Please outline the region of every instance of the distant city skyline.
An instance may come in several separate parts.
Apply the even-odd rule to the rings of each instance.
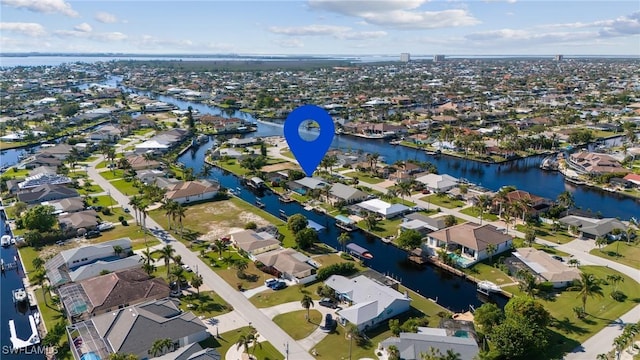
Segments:
[[[345,55],[398,54],[424,55],[443,54],[448,56],[463,55],[631,55],[640,56],[640,8],[637,1],[584,1],[488,0],[463,1],[451,0],[365,0],[211,1],[124,1],[2,0],[0,12],[0,48],[2,52],[167,54],[220,54]]]

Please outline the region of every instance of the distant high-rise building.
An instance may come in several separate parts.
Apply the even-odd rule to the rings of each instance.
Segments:
[[[410,53],[401,53],[400,56],[400,61],[403,62],[409,62],[410,60]]]
[[[433,60],[435,62],[441,62],[445,60],[445,55],[434,55]]]
[[[556,60],[554,61],[562,61],[563,59],[563,55],[555,55],[554,59]]]

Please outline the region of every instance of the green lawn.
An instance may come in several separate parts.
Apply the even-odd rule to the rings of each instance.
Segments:
[[[231,347],[235,347],[241,336],[249,333],[251,327],[243,327],[241,328],[220,334],[219,338],[212,337],[200,343],[202,347],[208,347],[215,348],[221,354],[223,359],[225,358],[227,352]],[[250,352],[258,359],[263,360],[280,360],[284,358],[273,345],[268,342],[261,342],[261,346],[257,346],[254,350],[250,348]]]
[[[132,222],[133,216],[127,213],[125,213],[123,208],[119,206],[115,206],[110,209],[111,215],[106,215],[101,212],[98,213],[98,215],[102,221],[106,222],[121,223],[118,219],[121,215],[128,221],[129,225],[135,225],[135,221]]]
[[[126,196],[132,196],[138,194],[139,194],[140,190],[134,186],[134,182],[132,181],[128,182],[124,179],[120,179],[118,180],[110,181],[113,186],[115,187]]]
[[[578,292],[572,291],[563,291],[557,296],[553,296],[548,299],[536,298],[551,314],[555,321],[549,328],[554,331],[554,338],[551,342],[550,353],[560,359],[561,354],[569,351],[605,327],[616,321],[622,315],[637,305],[640,300],[637,289],[639,284],[629,277],[610,268],[598,266],[580,266],[581,271],[595,275],[598,279],[606,279],[607,275],[616,274],[623,276],[624,280],[617,288],[629,297],[623,302],[614,301],[609,295],[614,286],[610,284],[602,285],[604,297],[598,297],[588,298],[586,308],[588,315],[586,319],[578,319],[574,314],[572,309],[577,306],[581,306],[581,301]],[[526,296],[520,292],[517,285],[504,288],[515,295]]]
[[[220,167],[232,173],[240,176],[244,176],[250,172],[250,170],[241,166],[236,160],[232,159],[231,160],[223,161],[217,161],[216,164]]]
[[[316,345],[315,349],[317,354],[317,358],[324,359],[349,359],[350,340],[345,336],[345,327],[338,326],[335,332],[329,334],[321,341]],[[352,345],[351,353],[353,359],[368,358],[377,359],[375,353],[378,343],[393,335],[385,321],[385,324],[375,328],[370,331],[366,332],[368,339],[365,344],[359,345],[354,341]]]
[[[101,188],[101,187],[95,184],[91,184],[91,185],[92,186],[88,187],[83,186],[78,189],[77,189],[80,195],[89,195],[102,192],[105,190]]]
[[[201,291],[198,297],[195,293],[184,296],[180,298],[180,308],[184,311],[191,311],[197,316],[205,316],[205,318],[209,318],[233,311],[232,307],[213,291]]]
[[[353,172],[348,172],[343,175],[353,178],[357,178],[360,182],[361,181],[371,184],[377,184],[382,182],[386,180],[378,177],[373,177],[371,174],[359,171],[351,171]]]
[[[498,285],[506,284],[516,282],[512,279],[509,276],[499,269],[489,264],[489,259],[475,264],[469,268],[464,268],[460,270],[469,275],[482,280],[487,280],[492,282]],[[501,255],[496,253],[493,258],[494,262]],[[502,254],[503,256],[506,254]]]
[[[429,195],[421,198],[421,200],[426,201],[436,206],[442,207],[446,208],[451,209],[464,206],[466,202],[459,200],[452,199],[447,195],[432,194],[434,195]]]
[[[109,170],[98,173],[107,180],[112,180],[124,178],[124,170],[118,169],[113,169],[115,170]]]
[[[399,218],[390,220],[386,219],[378,222],[374,228],[369,231],[366,221],[363,220],[357,223],[358,227],[371,232],[380,237],[395,236],[398,234],[399,225],[402,223],[403,218]]]
[[[248,300],[258,308],[264,308],[295,301],[300,301],[305,293],[309,295],[315,300],[319,300],[319,297],[316,293],[317,288],[323,284],[319,282],[317,282],[307,286],[302,285],[290,286],[284,289],[276,291],[269,289],[255,295]]]
[[[62,311],[57,308],[56,305],[52,305],[51,296],[47,293],[47,301],[44,300],[43,293],[41,289],[34,290],[34,291],[38,305],[38,310],[40,311],[42,320],[44,323],[47,331],[51,331],[58,323],[64,324],[66,326],[68,323]],[[71,355],[66,334],[61,336],[58,342],[58,352],[55,356],[59,359],[73,359],[73,356]]]
[[[317,329],[324,321],[320,312],[310,308],[309,314],[309,318],[307,321],[307,310],[304,309],[278,315],[272,319],[273,321],[295,340],[303,339],[307,337]]]
[[[460,213],[464,214],[478,218],[480,218],[480,210],[477,206],[473,206],[460,210]],[[498,216],[494,214],[489,213],[486,211],[482,213],[483,220],[488,221],[494,221],[498,220]]]
[[[616,241],[601,249],[594,249],[590,251],[590,254],[611,260],[640,270],[640,247],[633,242],[628,245],[625,241]]]
[[[554,247],[538,243],[534,243],[533,242],[532,247],[536,249],[541,250],[549,254],[554,255],[565,257],[567,257],[571,254],[555,249]],[[518,248],[523,247],[525,247],[524,240],[521,238],[515,237],[513,240],[514,247]]]
[[[89,199],[88,200],[89,204],[94,206],[109,207],[114,205],[118,205],[118,202],[113,199],[110,195],[101,195],[97,196],[93,196]]]
[[[3,178],[12,179],[22,179],[27,177],[30,171],[31,170],[25,169],[19,169],[15,167],[12,167],[4,173],[2,175]]]
[[[97,164],[95,168],[98,169],[106,168],[108,164],[108,162],[103,160],[102,162],[101,160],[101,162]]]
[[[263,272],[256,268],[255,264],[247,259],[248,263],[248,268],[245,270],[246,278],[241,280],[237,275],[237,270],[230,266],[232,262],[243,257],[233,250],[223,252],[223,259],[218,261],[218,253],[211,251],[206,253],[204,261],[213,270],[220,276],[230,285],[235,288],[239,285],[241,285],[242,289],[252,289],[257,287],[263,285],[265,280],[272,277],[272,275]]]
[[[543,239],[560,244],[564,244],[574,240],[576,237],[568,234],[567,230],[561,230],[554,233],[552,230],[551,225],[543,223],[541,225],[532,227],[536,230],[536,236]],[[520,224],[516,226],[516,230],[525,233],[527,230],[527,226]]]

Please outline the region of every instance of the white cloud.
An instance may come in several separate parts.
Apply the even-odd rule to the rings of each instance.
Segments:
[[[46,35],[46,31],[42,25],[37,23],[10,22],[2,22],[0,25],[0,30],[12,32],[32,37],[38,37]]]
[[[46,13],[60,13],[72,17],[78,17],[79,15],[77,11],[73,10],[70,4],[62,0],[4,0],[1,4],[17,8],[23,8],[33,12]]]
[[[500,43],[508,42],[511,43],[543,43],[547,44],[552,43],[561,43],[593,39],[597,37],[597,33],[593,32],[551,32],[543,33],[536,31],[513,29],[502,29],[475,33],[466,35],[465,38],[475,42]]]
[[[288,39],[282,39],[274,40],[274,43],[284,48],[299,48],[304,47],[304,43],[299,39],[295,38],[292,38]]]
[[[74,30],[82,32],[91,32],[92,30],[92,26],[85,22],[75,26],[74,29]]]
[[[363,40],[380,38],[386,36],[388,32],[382,31],[369,31],[353,32],[346,32],[335,35],[338,39],[352,40]]]
[[[306,25],[308,26],[290,27],[283,27],[273,26],[268,28],[269,31],[276,34],[280,34],[294,36],[313,36],[330,35],[334,35],[346,32],[350,30],[350,27],[327,25]]]
[[[479,24],[479,20],[472,15],[465,9],[452,9],[440,11],[422,11],[417,9],[427,0],[398,0],[360,1],[310,0],[309,4],[313,8],[329,11],[341,14],[360,18],[369,24],[401,29],[430,29],[452,27],[469,26]]]
[[[127,35],[120,32],[89,32],[81,31],[77,30],[58,30],[54,32],[54,36],[65,38],[63,37],[68,37],[83,38],[103,42],[112,42],[125,40],[129,37]]]
[[[118,18],[113,14],[106,12],[97,12],[94,18],[99,22],[104,23],[114,23],[118,22]]]

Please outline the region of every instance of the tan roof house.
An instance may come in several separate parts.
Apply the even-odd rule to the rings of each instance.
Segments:
[[[280,248],[280,242],[272,234],[265,232],[260,232],[258,233],[252,230],[245,230],[230,234],[231,241],[236,247],[245,251],[251,256],[253,256],[272,250]]]
[[[217,194],[220,188],[219,184],[205,180],[198,180],[194,181],[188,181],[177,184],[165,194],[165,199],[170,199],[182,204],[191,202],[207,200],[213,199]]]
[[[610,173],[629,173],[630,171],[621,166],[620,162],[611,156],[606,154],[594,153],[582,151],[570,155],[566,160],[568,166],[579,174],[592,175],[596,175]]]
[[[581,271],[576,268],[570,267],[559,261],[553,258],[548,254],[543,251],[532,248],[519,248],[515,254],[515,257],[528,267],[537,277],[539,281],[545,281],[553,283],[554,287],[558,288],[568,286],[576,279],[580,278]]]
[[[79,229],[83,228],[88,230],[94,228],[98,225],[97,214],[95,210],[85,210],[83,211],[77,212],[65,215],[60,215],[58,219],[61,226],[64,230]]]
[[[311,259],[293,249],[279,249],[277,250],[269,251],[256,256],[256,259],[264,264],[264,265],[272,267],[281,272],[285,278],[292,280],[298,283],[306,283],[315,280],[316,267],[310,265]]]

